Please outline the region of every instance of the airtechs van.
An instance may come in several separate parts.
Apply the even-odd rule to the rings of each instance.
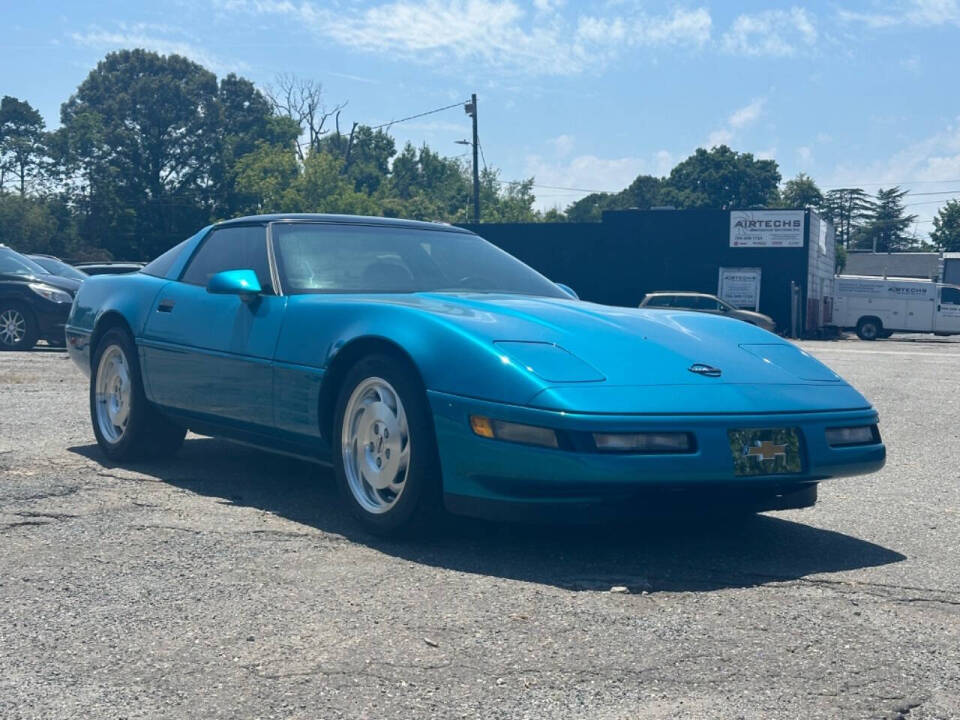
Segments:
[[[856,329],[857,335],[864,340],[874,340],[880,337],[888,337],[896,332],[925,333],[931,332],[940,335],[960,334],[960,286],[942,284],[927,280],[854,276],[837,276],[835,286],[835,299],[833,311],[833,324],[844,329]]]

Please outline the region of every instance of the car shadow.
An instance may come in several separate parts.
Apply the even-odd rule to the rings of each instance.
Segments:
[[[167,461],[124,464],[124,468],[152,476],[169,484],[231,505],[253,507],[324,532],[337,534],[390,555],[430,566],[579,590],[606,590],[621,585],[632,591],[702,591],[796,580],[812,574],[844,571],[899,562],[906,558],[900,553],[854,537],[770,515],[760,515],[735,522],[709,522],[691,517],[578,526],[499,524],[452,517],[429,534],[416,539],[390,540],[368,534],[351,518],[338,499],[332,471],[313,464],[216,439],[190,437],[176,458]],[[69,448],[74,452],[111,468],[96,444]]]

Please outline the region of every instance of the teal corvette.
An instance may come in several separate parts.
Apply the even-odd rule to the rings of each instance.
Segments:
[[[437,510],[484,516],[598,516],[607,510],[630,513],[669,499],[729,504],[750,511],[811,506],[819,480],[876,471],[886,459],[875,411],[863,396],[811,356],[773,334],[736,320],[690,312],[608,307],[585,302],[469,231],[434,223],[330,215],[272,215],[236,219],[205,228],[133,274],[90,277],[76,295],[66,329],[69,353],[90,379],[90,412],[97,443],[116,462],[143,455],[168,456],[179,448],[187,429],[332,464],[345,502],[370,530],[387,534],[421,525]]]

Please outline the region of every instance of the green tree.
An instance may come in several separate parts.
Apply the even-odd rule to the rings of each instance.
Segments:
[[[907,250],[915,244],[914,238],[906,235],[906,231],[918,216],[905,214],[904,199],[908,192],[899,187],[878,190],[867,224],[857,233],[852,238],[857,247],[871,249],[875,252],[887,252]]]
[[[338,132],[327,134],[318,143],[319,149],[343,159],[343,173],[353,181],[356,192],[375,193],[390,173],[390,161],[396,154],[395,140],[383,130],[372,130],[369,126],[357,125],[348,137]]]
[[[247,214],[281,212],[289,205],[297,201],[291,197],[293,183],[299,178],[301,169],[294,151],[288,147],[261,142],[254,151],[242,156],[237,160],[233,169],[235,178],[234,187],[237,194],[238,211]]]
[[[539,220],[533,208],[535,198],[533,191],[533,179],[529,178],[521,182],[501,183],[498,171],[491,168],[484,168],[480,174],[480,192],[481,222],[495,222],[506,223],[533,222]]]
[[[873,209],[873,204],[868,194],[859,188],[839,188],[827,192],[820,208],[821,214],[834,225],[837,245],[845,248],[850,247],[851,238],[857,234],[869,219]]]
[[[87,180],[88,221],[83,232],[92,239],[97,238],[115,257],[152,257],[206,222],[213,205],[214,186],[209,175],[218,162],[218,86],[214,75],[195,63],[177,55],[163,56],[143,50],[113,52],[97,65],[61,109],[62,131],[72,138],[65,144],[78,153],[75,163]]]
[[[812,178],[801,172],[794,178],[786,182],[780,195],[780,205],[786,208],[819,209],[824,201],[824,196]]]
[[[236,166],[239,159],[256,151],[263,144],[292,148],[301,130],[290,118],[275,116],[270,102],[250,81],[230,73],[220,81],[217,93],[217,154],[210,171],[213,188],[214,216],[225,218],[237,215],[249,204],[249,199],[241,197],[236,187]]]
[[[21,196],[26,196],[28,182],[36,178],[39,174],[43,160],[46,155],[45,144],[45,126],[42,116],[29,103],[10,96],[4,96],[0,102],[0,192],[5,188],[8,177],[12,177]]]
[[[752,154],[735,152],[724,144],[708,151],[702,148],[673,168],[660,195],[665,203],[681,208],[740,209],[769,205],[777,199],[781,177],[775,160],[756,160]]]
[[[0,228],[3,228],[3,241],[18,251],[26,253],[45,253],[72,258],[80,254],[80,249],[75,220],[68,205],[60,198],[55,197],[45,198],[7,194],[1,194],[0,199]]]
[[[937,249],[943,251],[956,252],[960,251],[960,201],[953,199],[940,208],[933,220],[934,229],[930,234],[930,238]]]

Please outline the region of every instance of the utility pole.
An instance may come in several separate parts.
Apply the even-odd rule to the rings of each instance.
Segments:
[[[473,92],[470,102],[464,106],[465,112],[472,117],[472,128],[473,132],[472,139],[473,181],[473,221],[476,225],[480,222],[479,187],[478,144],[477,95]]]

